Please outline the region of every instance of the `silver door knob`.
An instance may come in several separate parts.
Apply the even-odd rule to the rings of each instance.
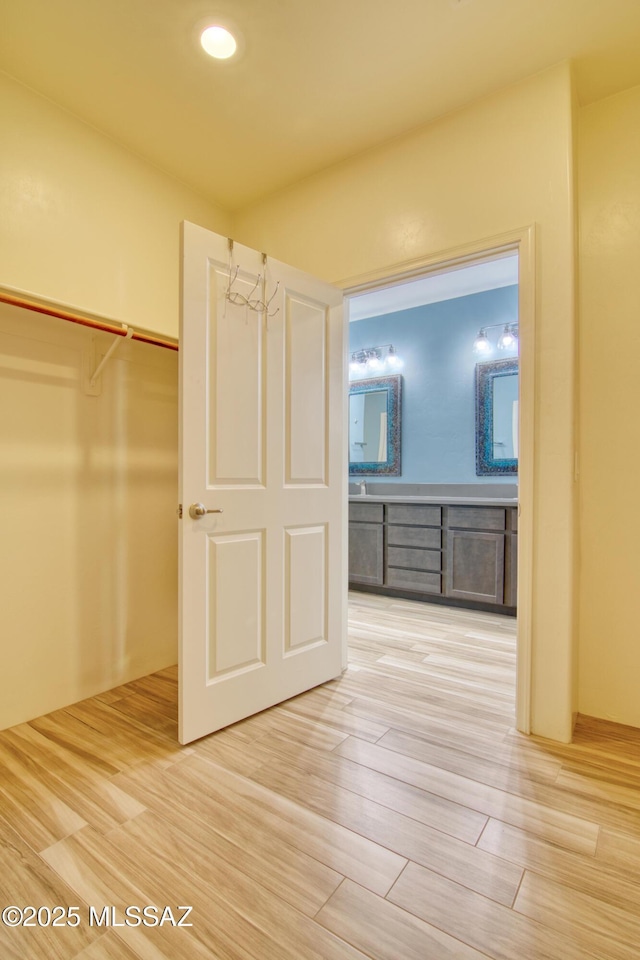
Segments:
[[[189,516],[194,520],[202,517],[207,514],[216,513],[220,513],[224,512],[220,509],[207,510],[203,504],[198,502],[199,503],[193,503],[189,508]]]

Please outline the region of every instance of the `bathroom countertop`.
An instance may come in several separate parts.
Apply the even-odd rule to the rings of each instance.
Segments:
[[[415,503],[453,505],[478,505],[485,506],[512,507],[518,505],[518,498],[481,497],[467,496],[419,496],[401,495],[349,494],[349,502],[376,503],[392,502],[403,503]]]
[[[502,483],[489,482],[479,483],[425,483],[367,482],[366,493],[362,495],[359,488],[360,481],[350,478],[349,491],[349,502],[398,502],[454,505],[518,506],[518,487],[516,482]]]

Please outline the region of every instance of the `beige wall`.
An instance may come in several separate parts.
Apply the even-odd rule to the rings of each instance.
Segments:
[[[561,66],[300,184],[230,220],[223,213],[39,97],[4,79],[0,85],[0,105],[6,146],[0,154],[0,282],[171,335],[177,332],[178,222],[186,217],[334,281],[433,254],[535,223],[537,232],[535,499],[532,505],[536,544],[534,578],[533,730],[552,738],[568,740],[576,704],[572,695],[573,625],[573,261],[571,162],[571,86],[568,68]],[[0,694],[10,690],[6,723],[48,710],[169,662],[175,657],[175,541],[175,459],[170,467],[170,449],[175,453],[175,413],[167,396],[176,388],[171,354],[128,343],[105,374],[103,398],[85,397],[78,379],[80,347],[65,338],[87,334],[67,325],[46,348],[26,334],[32,348],[1,382],[19,415],[0,444],[0,456],[12,451],[15,431],[24,432],[24,448],[8,478],[7,536],[2,558],[13,592],[8,635],[16,638]],[[142,350],[157,356],[150,386],[141,372],[139,385],[126,351]],[[7,332],[4,363],[11,367],[16,329]],[[30,316],[19,325],[55,324]],[[25,691],[37,672],[33,697]],[[156,438],[145,447],[146,429]],[[90,530],[94,513],[97,537]]]
[[[0,74],[0,128],[3,134],[0,155],[0,286],[11,286],[136,326],[173,336],[178,336],[179,224],[184,218],[225,234],[229,227],[227,214],[42,97]]]
[[[99,355],[111,343],[111,337],[0,304],[0,526],[2,537],[0,555],[2,666],[0,673],[0,729],[65,705],[176,662],[177,652],[176,584],[177,580],[177,354],[151,346],[124,342],[101,376],[101,396],[88,396],[82,387],[85,358],[95,335]]]
[[[83,358],[92,338],[89,330],[0,305],[0,531],[0,555],[2,666],[0,673],[0,728],[18,723],[177,661],[177,544],[175,511],[177,502],[177,354],[142,344],[122,344],[104,374],[102,396],[86,396],[81,381]],[[44,99],[0,75],[0,284],[172,336],[178,336],[179,222],[187,218],[225,233],[228,218],[201,198]],[[99,334],[102,349],[111,339]]]
[[[579,150],[580,243],[581,485],[580,514],[582,545],[580,604],[580,712],[640,727],[640,644],[638,640],[638,588],[640,580],[640,501],[637,490],[640,473],[640,405],[638,361],[640,354],[640,86],[581,110]]]
[[[561,66],[479,102],[417,132],[321,173],[237,214],[233,226],[234,235],[243,242],[334,281],[438,253],[534,223],[537,229],[535,457],[535,498],[532,504],[534,530],[532,727],[535,732],[555,739],[569,740],[576,706],[574,620],[574,380],[574,220],[572,170],[572,96],[569,66]]]

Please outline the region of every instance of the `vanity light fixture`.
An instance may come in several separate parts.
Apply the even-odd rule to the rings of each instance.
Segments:
[[[393,344],[386,344],[381,346],[369,347],[352,352],[350,359],[349,369],[351,376],[362,376],[370,373],[376,375],[387,369],[398,370],[402,367],[403,362],[396,352]]]
[[[200,38],[201,45],[207,54],[216,59],[225,60],[230,58],[236,53],[237,47],[237,41],[231,32],[224,27],[219,25],[209,25],[202,32]]]
[[[502,329],[502,332],[498,338],[496,346],[501,350],[508,350],[517,348],[518,344],[518,323],[496,324],[487,325],[481,328],[474,341],[473,346],[474,353],[480,356],[486,356],[491,353],[493,349],[493,344],[487,332],[491,330]]]
[[[497,345],[498,349],[508,349],[517,345],[517,340],[518,336],[517,332],[517,328],[510,324],[506,324],[503,331],[498,340]]]

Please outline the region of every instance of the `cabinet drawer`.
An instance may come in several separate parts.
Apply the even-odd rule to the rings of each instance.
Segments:
[[[409,569],[436,571],[440,573],[441,567],[441,555],[440,551],[416,549],[390,546],[387,553],[387,563],[389,567],[399,567]]]
[[[448,526],[465,529],[490,530],[505,530],[506,524],[506,508],[467,506],[450,506],[448,514]]]
[[[359,503],[349,502],[349,520],[357,522],[378,522],[382,523],[383,519],[383,503]]]
[[[436,573],[431,573],[398,569],[387,569],[386,586],[422,593],[441,594],[441,575]]]
[[[387,504],[387,521],[391,524],[412,524],[438,526],[441,524],[442,512],[440,505],[422,504]]]
[[[442,534],[440,528],[396,525],[389,525],[387,529],[387,541],[388,545],[411,547],[417,547],[440,550],[442,544]]]

